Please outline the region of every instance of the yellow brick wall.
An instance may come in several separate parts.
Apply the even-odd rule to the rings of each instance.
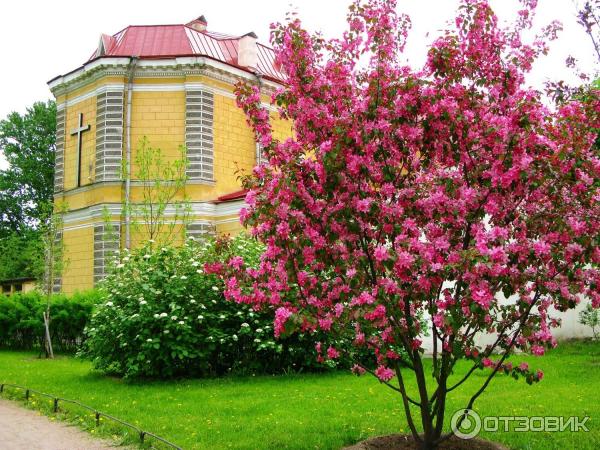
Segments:
[[[93,264],[94,252],[93,243],[94,239],[92,226],[85,226],[87,227],[72,229],[65,229],[63,236],[65,265],[62,277],[62,290],[66,293],[72,293],[76,291],[82,291],[93,287]]]
[[[214,158],[215,198],[241,189],[241,183],[237,178],[236,171],[241,170],[247,173],[255,164],[255,140],[252,132],[246,123],[243,111],[235,105],[235,100],[221,95],[215,94],[214,124],[214,143],[215,153]]]
[[[231,220],[222,219],[217,223],[216,228],[217,234],[222,235],[229,235],[234,236],[240,233],[243,229],[239,219],[233,219]]]
[[[184,231],[181,224],[171,224],[166,221],[156,228],[158,234],[154,236],[153,239],[157,245],[171,244],[176,245],[180,245],[183,241],[184,235]],[[131,226],[131,248],[137,248],[146,244],[150,238],[150,232],[142,220],[134,220]]]
[[[185,142],[185,91],[156,92],[134,91],[132,95],[131,129],[132,173],[134,179],[138,169],[135,164],[137,151],[144,137],[148,139],[149,146],[153,148],[160,148],[165,157],[169,159],[179,158],[180,154],[179,149]]]
[[[67,192],[60,196],[60,199],[66,203],[69,211],[82,209],[91,205],[111,203],[121,203],[123,194],[122,183],[113,183],[106,185],[100,185],[82,190]]]
[[[293,127],[291,121],[287,120],[282,120],[277,112],[272,112],[270,115],[270,120],[272,125],[273,131],[273,137],[279,141],[283,141],[289,137],[293,136]]]
[[[178,198],[185,196],[192,201],[209,201],[241,189],[241,183],[238,178],[241,173],[250,173],[256,161],[256,146],[253,134],[245,119],[243,112],[236,106],[231,85],[202,76],[194,76],[186,78],[139,78],[134,81],[136,86],[143,85],[145,90],[132,92],[131,131],[131,143],[133,162],[141,140],[146,136],[151,147],[160,148],[167,159],[179,158],[179,146],[185,145],[185,91],[180,89],[166,90],[162,88],[152,91],[152,84],[176,84],[180,86],[185,82],[200,82],[215,88],[213,117],[214,179],[213,183],[197,182],[188,184]],[[89,206],[107,203],[118,204],[124,201],[124,183],[109,183],[93,185],[95,165],[96,97],[93,96],[68,107],[66,112],[65,163],[65,192],[56,196],[67,204],[69,211],[84,211]],[[68,262],[62,278],[63,291],[68,293],[93,287],[94,237],[92,220],[88,219],[75,223],[70,223],[64,233],[65,258]],[[83,188],[75,190],[76,150],[77,138],[70,135],[70,131],[77,126],[79,112],[84,113],[84,125],[91,124],[90,130],[83,134],[83,146],[80,177]],[[234,215],[225,217],[199,217],[195,219],[215,221],[217,233],[235,235],[243,229]],[[88,94],[102,84],[123,83],[123,77],[107,77],[99,81],[56,98],[58,105],[79,95]],[[278,119],[272,113],[272,121],[275,137],[282,139],[292,134],[290,123]],[[146,236],[142,226],[139,232],[133,230],[132,243],[136,247]],[[141,199],[143,188],[134,182],[132,186],[132,199]],[[124,136],[122,149],[125,154],[126,141]],[[121,216],[115,216],[111,220],[120,221]],[[96,218],[94,223],[102,223],[102,219]],[[229,93],[225,96],[221,90],[225,90]],[[136,173],[135,164],[131,173]],[[262,101],[268,102],[266,95]]]
[[[95,171],[95,145],[96,123],[96,97],[92,97],[77,103],[75,105],[67,107],[65,128],[66,132],[65,140],[64,177],[64,189],[67,190],[76,188],[77,158],[77,144],[78,140],[77,135],[71,135],[71,131],[78,127],[79,114],[83,112],[83,126],[90,124],[90,130],[86,131],[82,133],[82,153],[80,167],[80,181],[81,187],[93,183]]]

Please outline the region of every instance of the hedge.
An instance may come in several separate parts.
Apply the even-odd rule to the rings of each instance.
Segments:
[[[43,321],[43,312],[46,307],[46,299],[40,292],[35,291],[7,296],[0,295],[0,348],[27,350],[41,349],[43,345],[44,326]],[[51,328],[51,336],[54,350],[60,352],[74,352],[81,343],[83,338],[83,331],[92,313],[94,306],[100,300],[100,294],[94,290],[69,296],[61,294],[53,295],[50,306]]]

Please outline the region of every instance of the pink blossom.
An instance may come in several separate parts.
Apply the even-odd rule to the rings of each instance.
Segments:
[[[375,299],[370,293],[363,291],[354,299],[352,303],[355,304],[359,305],[372,304],[374,303]]]
[[[386,247],[382,246],[377,246],[374,251],[374,256],[376,260],[376,261],[381,262],[387,259],[389,255],[388,256],[388,251]]]
[[[533,345],[531,348],[531,352],[533,355],[540,356],[544,355],[545,351],[544,347],[537,345]]]
[[[366,371],[363,367],[357,364],[354,364],[351,369],[351,371],[355,374],[359,376],[364,374]]]
[[[318,320],[319,326],[322,330],[327,331],[329,331],[331,328],[333,322],[331,318],[323,318],[325,319],[320,319]]]
[[[244,266],[244,261],[242,257],[238,256],[234,256],[229,262],[229,265],[234,268],[239,269]]]
[[[396,266],[402,269],[408,268],[412,265],[414,261],[414,257],[409,253],[405,251],[400,251],[397,256],[396,262]]]
[[[533,249],[536,256],[540,257],[549,255],[551,250],[551,246],[546,242],[542,241],[538,241],[533,244]]]
[[[375,375],[382,381],[386,382],[392,379],[395,375],[393,370],[384,366],[378,366],[378,367],[375,371]]]
[[[495,362],[488,358],[484,358],[482,361],[483,366],[486,367],[490,368],[495,366]]]
[[[363,199],[356,202],[356,207],[357,211],[364,213],[368,212],[370,207],[371,201],[370,199]]]
[[[475,302],[485,309],[489,309],[490,305],[493,300],[493,296],[489,290],[486,287],[482,286],[475,289],[472,293],[472,297]]]
[[[288,223],[286,222],[282,222],[277,225],[276,230],[278,235],[282,238],[286,238],[289,236],[290,228]]]
[[[256,191],[254,190],[250,190],[246,193],[245,202],[251,207],[256,205]]]
[[[385,317],[386,311],[386,310],[385,306],[380,304],[375,307],[375,309],[371,312],[367,313],[364,315],[365,319],[373,321],[378,320],[379,320]]]
[[[330,346],[327,350],[327,354],[328,358],[333,359],[337,359],[340,355],[339,351],[337,351],[334,347]]]
[[[275,311],[274,328],[274,333],[277,338],[285,331],[285,324],[290,317],[292,316],[292,312],[288,308],[284,307],[280,307]]]
[[[213,262],[215,263],[205,263],[203,268],[206,273],[209,274],[221,274],[223,270],[223,264],[222,264],[218,262]]]
[[[250,217],[250,214],[247,208],[241,208],[239,214],[240,222],[243,223]]]
[[[589,298],[594,307],[600,307],[600,255],[596,237],[600,231],[600,162],[594,144],[600,124],[600,101],[596,91],[556,104],[527,84],[527,76],[537,58],[548,51],[547,42],[558,29],[554,24],[539,37],[529,38],[535,0],[525,0],[512,30],[504,29],[486,1],[471,1],[428,48],[424,67],[413,67],[401,61],[410,21],[397,13],[394,1],[367,0],[349,11],[347,33],[331,41],[305,30],[300,19],[273,25],[274,61],[285,80],[272,97],[273,105],[294,130],[287,139],[273,139],[272,112],[263,106],[264,92],[254,84],[237,84],[236,97],[258,142],[267,143],[268,165],[258,167],[241,182],[248,191],[242,222],[266,248],[252,272],[229,266],[213,268],[225,283],[227,298],[265,308],[276,308],[276,333],[282,333],[293,313],[295,329],[308,334],[317,330],[335,341],[343,330],[355,333],[352,343],[377,361],[380,379],[391,379],[393,372],[384,365],[399,348],[422,349],[421,337],[439,331],[444,351],[476,360],[482,357],[467,332],[484,334],[500,341],[502,349],[543,354],[544,348],[555,345],[550,329],[557,324],[549,316],[549,311],[571,309],[580,298]],[[513,368],[508,362],[502,370],[528,372],[526,363]],[[413,350],[408,356],[416,364],[422,352]],[[495,362],[486,357],[481,363],[491,368]],[[486,347],[485,356],[501,350]],[[512,339],[505,334],[521,329]]]
[[[422,343],[423,342],[419,339],[413,339],[411,343],[411,348],[414,350],[418,349],[421,347]]]
[[[357,346],[363,345],[365,342],[365,337],[364,333],[357,333],[354,341]]]

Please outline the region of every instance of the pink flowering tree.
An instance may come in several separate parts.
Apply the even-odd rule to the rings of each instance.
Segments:
[[[267,246],[258,269],[247,268],[239,257],[228,266],[213,268],[225,278],[227,297],[236,301],[275,309],[275,333],[323,331],[333,336],[351,336],[354,347],[371,351],[378,362],[370,371],[400,396],[412,434],[421,448],[433,449],[451,435],[443,430],[447,397],[478,370],[487,370],[483,383],[464,407],[470,408],[498,373],[525,378],[529,383],[539,381],[543,374],[506,360],[516,349],[538,355],[556,344],[551,330],[560,324],[551,314],[573,308],[585,297],[600,307],[600,159],[591,129],[599,125],[597,96],[592,90],[585,100],[551,106],[539,92],[526,87],[524,77],[560,27],[553,23],[529,43],[522,32],[531,27],[535,0],[524,1],[514,24],[504,30],[486,1],[464,0],[453,26],[431,45],[424,68],[414,69],[400,62],[411,21],[397,12],[394,0],[372,0],[350,6],[347,30],[341,39],[328,40],[306,32],[297,18],[273,28],[276,63],[287,76],[287,86],[272,98],[282,117],[294,123],[295,136],[280,142],[272,137],[268,111],[262,108],[257,87],[239,85],[238,101],[264,150],[266,161],[244,180],[249,208],[242,213],[242,222]],[[315,343],[323,358],[338,358],[343,349]],[[455,376],[452,369],[459,360],[469,360],[472,368]],[[432,342],[431,363],[425,363],[424,340]],[[407,379],[416,381],[416,392],[407,392]],[[488,346],[477,345],[483,335],[492,340]],[[358,373],[369,368],[356,366]]]

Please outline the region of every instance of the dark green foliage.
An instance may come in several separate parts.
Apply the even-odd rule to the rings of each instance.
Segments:
[[[50,210],[48,206],[53,200],[53,189],[55,150],[56,105],[52,100],[46,103],[38,102],[28,108],[25,114],[12,113],[4,120],[0,120],[0,149],[9,165],[5,170],[0,170],[0,238],[7,236],[11,232],[22,233],[46,218]]]
[[[38,278],[43,274],[43,245],[40,234],[37,230],[25,229],[20,235],[16,232],[12,231],[5,237],[0,239],[0,281],[13,278],[31,277]]]
[[[0,152],[8,163],[8,167],[0,170],[0,280],[11,278],[30,277],[39,278],[43,269],[43,247],[38,227],[40,223],[45,221],[52,210],[55,151],[56,105],[52,100],[46,103],[37,102],[27,109],[25,115],[14,112],[8,115],[5,120],[0,120]]]
[[[8,297],[0,295],[0,347],[15,349],[40,349],[43,344],[43,312],[46,306],[46,298],[40,293],[36,291],[22,294],[15,294]],[[99,295],[95,290],[71,296],[62,295],[54,295],[51,300],[50,310],[51,320],[51,332],[53,344],[58,351],[73,352],[82,341],[83,331],[91,315],[93,307],[99,300]]]

